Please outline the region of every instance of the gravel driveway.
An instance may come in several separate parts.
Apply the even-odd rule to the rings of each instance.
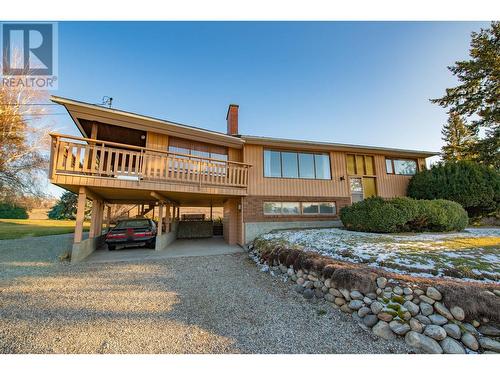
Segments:
[[[72,266],[54,261],[61,249],[55,249],[65,236],[53,236],[44,238],[0,241],[0,353],[399,353],[409,351],[402,340],[388,342],[377,338],[360,327],[349,317],[323,302],[315,305],[307,302],[288,285],[259,270],[246,254],[221,255],[96,264],[84,263]]]

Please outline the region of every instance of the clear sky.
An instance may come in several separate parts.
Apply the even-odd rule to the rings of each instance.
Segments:
[[[456,84],[456,80],[446,68],[457,60],[467,58],[471,32],[489,26],[487,22],[202,22],[61,22],[59,26],[59,89],[52,94],[99,104],[104,95],[113,97],[116,108],[224,132],[226,128],[225,117],[228,103],[240,104],[239,130],[243,134],[438,151],[442,144],[440,131],[447,118],[445,110],[429,102],[429,98],[441,96],[446,88]],[[77,135],[77,130],[68,116],[51,116],[59,131]]]

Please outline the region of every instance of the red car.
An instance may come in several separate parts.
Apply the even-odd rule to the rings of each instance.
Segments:
[[[105,240],[109,250],[115,250],[117,245],[145,245],[149,248],[155,248],[157,229],[155,222],[153,220],[142,218],[138,218],[132,219],[119,220],[114,228],[107,233]]]

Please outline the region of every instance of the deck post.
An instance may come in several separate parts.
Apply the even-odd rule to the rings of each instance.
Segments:
[[[163,219],[163,203],[160,202],[159,207],[159,216],[158,227],[157,234],[159,237],[162,233]]]
[[[110,227],[111,211],[111,207],[109,204],[107,207],[106,225],[106,228],[109,232]]]
[[[98,212],[96,233],[96,237],[101,236],[102,234],[102,227],[104,215],[104,202],[102,201],[98,201]]]
[[[79,190],[77,206],[76,220],[74,236],[74,243],[79,243],[82,241],[83,231],[83,225],[85,213],[86,196],[86,192],[84,187],[80,187]]]
[[[171,208],[170,204],[166,204],[165,221],[165,233],[169,233],[170,231],[170,220],[171,216],[170,209]]]
[[[92,202],[91,220],[89,232],[89,238],[93,238],[96,236],[99,207],[99,201],[95,199]]]

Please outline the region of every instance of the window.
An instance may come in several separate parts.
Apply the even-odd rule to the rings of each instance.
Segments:
[[[393,171],[392,160],[390,159],[386,159],[386,170],[387,174],[391,174],[395,173]]]
[[[408,175],[414,175],[417,171],[417,164],[416,160],[398,159],[386,159],[386,170],[387,174]]]
[[[286,151],[280,151],[264,150],[264,177],[271,177],[293,178],[314,179],[331,179],[330,166],[330,159],[328,154],[301,153]]]
[[[264,173],[266,177],[281,177],[281,156],[280,152],[276,151],[264,150]]]
[[[330,168],[330,160],[329,155],[325,154],[316,154],[314,155],[315,165],[315,169],[316,179],[331,179]]]
[[[298,176],[298,164],[297,153],[287,152],[281,152],[282,172],[282,176],[284,177],[293,178],[297,178]]]
[[[346,156],[347,160],[347,171],[349,175],[359,175],[361,176],[368,175],[370,176],[375,175],[375,172],[373,156],[367,155],[357,155],[349,154]]]
[[[336,206],[335,202],[264,202],[263,209],[265,215],[332,215],[336,215]]]
[[[297,202],[282,202],[282,214],[285,215],[298,215],[300,212],[300,204]]]
[[[208,158],[215,159],[222,161],[228,161],[227,148],[220,146],[198,142],[180,138],[171,137],[169,141],[168,150],[170,152],[188,155],[192,155],[194,157]],[[197,158],[191,158],[189,159],[198,160]],[[182,158],[189,158],[187,155]]]
[[[350,186],[352,201],[353,203],[361,201],[364,199],[363,194],[363,189],[362,178],[350,178]]]
[[[335,203],[331,202],[326,202],[324,203],[320,203],[319,206],[319,213],[322,214],[328,214],[332,215],[336,214],[336,207]]]
[[[319,204],[317,203],[303,203],[302,206],[302,210],[303,214],[318,214],[319,212]]]
[[[272,215],[281,214],[281,202],[264,202],[264,214],[270,214]]]
[[[300,212],[300,202],[264,202],[264,215],[298,215]]]
[[[298,153],[299,160],[299,164],[300,178],[307,178],[314,179],[315,177],[315,168],[314,155],[312,154],[300,153],[299,155]]]

